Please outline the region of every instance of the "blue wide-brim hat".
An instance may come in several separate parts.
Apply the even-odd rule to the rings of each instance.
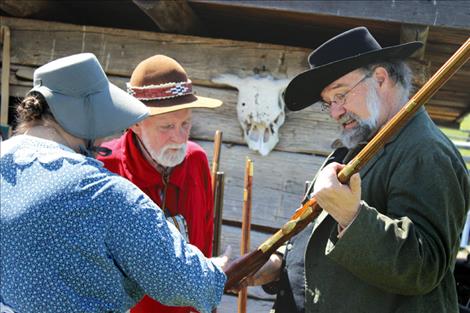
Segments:
[[[337,79],[354,70],[370,64],[382,61],[399,60],[407,58],[424,45],[418,41],[382,48],[380,45],[365,27],[358,27],[342,33],[325,42],[311,53],[308,58],[310,69],[297,75],[292,80],[287,87],[284,96],[284,100],[288,109],[292,111],[297,111],[307,107],[322,99],[320,95],[323,89]]]
[[[148,108],[141,102],[110,82],[94,54],[90,53],[82,53],[55,60],[36,69],[34,73],[34,86],[29,93],[38,92],[43,95],[48,104],[55,119],[68,133],[80,138],[93,140],[115,134],[146,118],[149,113]]]

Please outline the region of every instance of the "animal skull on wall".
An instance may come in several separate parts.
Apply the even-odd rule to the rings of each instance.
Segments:
[[[257,75],[242,78],[232,74],[222,74],[211,80],[214,82],[228,85],[237,88],[239,92],[237,106],[237,113],[240,124],[243,129],[244,138],[250,149],[257,151],[264,156],[268,155],[279,141],[279,129],[283,124],[285,120],[285,106],[281,94],[287,85],[289,81],[288,79],[274,79],[270,76],[265,76],[261,77]]]

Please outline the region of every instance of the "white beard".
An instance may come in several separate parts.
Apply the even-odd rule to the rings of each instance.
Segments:
[[[187,143],[181,144],[169,144],[164,146],[157,151],[151,148],[151,141],[149,141],[147,136],[142,136],[140,139],[141,143],[143,144],[145,149],[154,161],[155,161],[160,165],[164,167],[173,167],[179,164],[184,160],[186,153],[187,147]],[[176,152],[172,151],[168,151],[171,149],[178,149]]]
[[[368,140],[371,135],[376,132],[378,124],[378,120],[380,101],[379,97],[376,90],[372,85],[368,84],[368,91],[366,97],[366,104],[370,114],[369,118],[364,120],[355,114],[350,112],[346,113],[339,121],[341,124],[346,121],[350,119],[357,121],[357,125],[351,129],[344,129],[343,127],[340,137],[341,142],[349,149],[356,147],[360,143]]]
[[[154,160],[159,164],[165,167],[173,167],[179,164],[184,160],[186,153],[187,148],[187,144],[186,143],[182,144],[169,144],[161,148],[157,154],[152,150],[148,150]],[[178,149],[176,152],[172,151],[168,151],[171,149]]]

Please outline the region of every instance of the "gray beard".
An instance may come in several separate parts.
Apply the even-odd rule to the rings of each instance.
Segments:
[[[140,139],[145,149],[150,156],[155,162],[164,167],[173,167],[183,162],[186,155],[187,143],[181,144],[168,144],[164,146],[158,151],[156,151],[150,148],[151,146],[150,142],[146,136],[142,136]],[[179,149],[175,152],[168,151],[170,149]]]
[[[173,167],[183,162],[186,154],[187,145],[186,143],[181,145],[175,144],[170,144],[163,147],[159,152],[160,153],[155,153],[151,150],[150,152],[155,161],[159,164],[165,167]],[[176,152],[170,152],[167,150],[176,148],[179,150]]]
[[[372,134],[376,132],[378,128],[378,120],[380,101],[376,90],[373,86],[369,85],[368,92],[366,96],[366,104],[368,109],[370,113],[370,117],[364,120],[355,114],[350,112],[346,113],[343,117],[341,117],[340,121],[346,121],[350,119],[357,121],[357,125],[351,129],[345,129],[343,128],[340,135],[340,139],[344,146],[349,149],[354,148],[359,144],[368,140]]]
[[[372,130],[370,126],[362,121],[357,119],[359,117],[350,115],[350,116],[358,121],[358,125],[352,129],[343,129],[340,135],[340,139],[344,146],[350,149],[356,147],[360,143],[366,141],[372,133]]]

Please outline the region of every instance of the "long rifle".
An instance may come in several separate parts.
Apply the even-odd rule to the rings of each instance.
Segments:
[[[244,186],[242,217],[242,232],[240,250],[241,255],[248,253],[250,249],[250,239],[251,217],[252,192],[253,172],[253,161],[248,158],[246,160]],[[243,287],[240,291],[238,295],[238,313],[246,313],[247,299],[247,287]]]
[[[225,176],[224,172],[218,171],[216,175],[216,182],[214,206],[214,210],[215,214],[214,219],[214,231],[213,252],[213,256],[219,256],[221,253],[220,249],[221,237],[222,222],[223,210],[224,188],[224,184]]]
[[[433,76],[420,89],[405,105],[373,138],[338,174],[338,180],[344,184],[348,182],[350,177],[355,173],[359,172],[365,165],[383,146],[415,113],[423,104],[427,102],[438,89],[442,87],[447,80],[454,75],[457,70],[470,59],[470,37]],[[285,225],[255,250],[243,256],[231,263],[225,272],[227,276],[227,280],[225,286],[225,290],[230,290],[236,288],[243,279],[255,273],[269,258],[271,254],[285,242],[303,229],[320,214],[322,209],[318,206],[316,198],[312,197],[298,209]]]
[[[220,176],[218,171],[219,167],[220,154],[222,138],[222,131],[216,130],[214,137],[214,142],[212,163],[211,168],[211,185],[214,205],[213,209],[214,219],[213,249],[213,256],[218,256],[220,252],[220,241],[221,229],[223,198],[223,187],[219,188],[220,181],[224,179],[223,172]]]
[[[216,178],[217,172],[219,167],[220,153],[222,138],[222,131],[218,130],[216,130],[214,137],[214,143],[213,154],[211,170],[211,176],[212,194],[215,195],[216,183]]]

